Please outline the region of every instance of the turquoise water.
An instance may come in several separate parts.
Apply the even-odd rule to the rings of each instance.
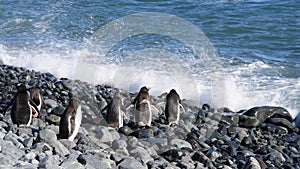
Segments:
[[[58,76],[73,78],[80,78],[95,83],[110,83],[116,86],[134,91],[142,85],[150,85],[154,88],[153,94],[167,91],[170,87],[174,87],[181,91],[181,96],[187,98],[198,99],[201,103],[208,102],[217,106],[227,106],[235,110],[246,108],[257,105],[277,105],[286,107],[295,115],[300,109],[300,10],[300,1],[294,0],[282,1],[278,0],[228,1],[224,0],[202,1],[189,0],[185,1],[136,0],[128,1],[47,1],[9,1],[1,0],[0,5],[0,58],[5,63],[50,72]],[[143,12],[150,12],[159,13],[159,16],[150,21],[158,24],[166,21],[164,26],[168,27],[165,14],[176,17],[174,23],[181,19],[193,25],[203,32],[214,48],[200,47],[204,55],[199,57],[192,51],[200,46],[188,46],[184,42],[168,35],[177,33],[184,35],[183,38],[193,38],[194,31],[188,32],[189,28],[181,24],[174,26],[170,30],[166,28],[153,34],[150,30],[159,28],[146,28],[145,20],[137,21],[132,18],[129,22],[136,28],[140,27],[147,30],[140,34],[127,37],[115,42],[119,35],[116,31],[115,36],[104,36],[110,33],[110,29],[99,35],[99,31],[106,25],[120,18]],[[82,57],[96,65],[97,71],[91,69],[91,78],[84,79],[78,72]],[[104,51],[104,46],[110,43],[115,43],[112,48],[105,52],[105,58],[100,53]],[[120,23],[116,25],[121,30],[128,29]],[[213,64],[207,62],[204,57],[212,58]],[[133,73],[137,68],[139,73]],[[221,81],[218,74],[222,74]],[[166,30],[165,34],[159,33]]]

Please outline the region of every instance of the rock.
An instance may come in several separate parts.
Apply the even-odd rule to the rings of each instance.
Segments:
[[[52,99],[45,99],[44,102],[45,105],[51,107],[49,108],[54,108],[58,106],[58,105],[57,101],[56,101]]]
[[[4,138],[4,140],[10,141],[18,148],[20,148],[18,149],[24,148],[23,144],[17,140],[19,139],[18,136],[10,132],[9,133],[8,132]]]
[[[267,106],[264,106],[260,107],[254,107],[244,112],[243,115],[249,116],[251,117],[255,117],[262,123],[269,118],[284,118],[290,121],[294,120],[293,119],[289,112],[284,108],[280,107],[273,107]]]
[[[33,137],[29,137],[29,138],[24,139],[24,141],[22,142],[24,146],[30,148],[33,144],[34,138]]]
[[[61,168],[62,167],[66,169],[72,169],[70,168],[75,169],[84,169],[85,167],[76,160],[77,161],[68,161],[61,164]]]
[[[43,143],[39,142],[39,143],[34,144],[32,148],[34,150],[40,153],[44,153],[46,151],[52,151],[52,147],[45,143]]]
[[[21,150],[16,147],[11,141],[1,140],[0,141],[0,146],[2,147],[1,154],[4,154],[2,155],[9,157],[7,158],[17,159],[21,158],[21,157],[26,154]]]
[[[47,143],[54,148],[55,152],[61,156],[64,157],[66,155],[70,154],[69,150],[62,144],[58,141],[55,133],[51,130],[46,128],[46,129],[41,130],[39,133],[39,138],[46,143]]]
[[[295,120],[295,126],[298,128],[300,128],[300,112],[299,112],[296,117]]]
[[[56,108],[52,109],[51,113],[58,116],[62,116],[62,115],[64,112],[66,108],[62,106],[58,106],[60,107],[54,107]]]
[[[143,164],[145,164],[150,161],[153,160],[153,159],[144,148],[140,147],[136,147],[136,148],[130,151],[131,156],[135,157],[135,159],[139,159],[141,160]]]
[[[59,124],[60,122],[61,117],[60,117],[56,115],[52,114],[46,117],[46,121],[50,123],[51,124]]]
[[[170,142],[171,145],[175,145],[180,149],[186,147],[187,148],[192,149],[192,147],[190,143],[184,140],[180,139],[172,139]]]
[[[266,123],[268,124],[264,124],[263,123],[262,128],[272,133],[283,134],[283,135],[288,134],[288,131],[285,127],[279,126],[272,124]]]
[[[112,142],[112,141],[120,138],[120,136],[118,132],[117,132],[113,129],[112,128],[108,128],[100,126],[99,128],[98,126],[96,133],[97,133],[96,136],[101,142]]]
[[[259,162],[255,159],[257,158],[251,157],[249,157],[246,163],[243,168],[244,169],[261,169]]]
[[[59,156],[57,155],[53,155],[51,156],[47,156],[39,162],[39,168],[59,168]]]
[[[204,164],[206,164],[207,161],[209,161],[209,159],[206,155],[199,151],[198,151],[195,153],[194,154],[192,157],[192,158],[194,161],[198,161]]]
[[[125,140],[114,140],[112,143],[112,148],[115,150],[121,148],[126,148],[127,146],[127,144]]]
[[[129,134],[133,132],[132,131],[128,126],[124,126],[120,128],[119,129],[118,131],[123,134],[127,136],[131,135]]]
[[[276,160],[280,163],[281,163],[281,164],[285,162],[286,160],[283,155],[279,152],[275,150],[274,151],[264,156],[264,159],[267,160],[273,161]]]
[[[279,126],[282,126],[290,130],[294,130],[295,127],[293,123],[290,121],[284,118],[271,118],[265,121],[269,122],[267,123],[271,123]]]
[[[251,127],[256,127],[261,124],[261,122],[258,118],[244,115],[240,115],[239,118],[239,126],[244,127],[250,128]]]
[[[179,159],[179,155],[178,150],[172,149],[168,150],[167,151],[160,154],[160,155],[170,162],[177,161]]]
[[[138,129],[132,132],[130,135],[135,137],[138,138],[148,138],[153,137],[153,130],[151,128],[148,128],[144,129]]]
[[[25,156],[25,160],[27,160],[27,161],[35,159],[36,155],[34,152],[30,152],[26,154],[25,154],[24,158]]]
[[[122,160],[121,161],[118,165],[117,167],[119,168],[134,169],[147,169],[147,167],[142,165],[139,161],[131,157],[127,157]]]
[[[88,153],[86,153],[79,155],[79,157],[77,158],[78,162],[79,162],[83,165],[85,166],[87,165],[91,166],[95,168],[110,168],[112,167],[111,163],[113,163],[113,162],[107,159],[104,159],[92,154]]]

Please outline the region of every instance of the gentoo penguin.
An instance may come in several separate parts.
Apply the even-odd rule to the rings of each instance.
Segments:
[[[182,107],[180,97],[177,93],[175,89],[172,89],[169,93],[166,98],[165,115],[168,123],[169,125],[173,124],[177,124],[178,126],[180,114],[180,107]]]
[[[33,101],[30,100],[30,97],[25,85],[23,84],[17,84],[17,92],[13,100],[12,99],[11,118],[13,123],[18,125],[19,126],[25,125],[28,126],[30,125],[32,118],[32,116],[36,117],[37,116],[36,112],[38,112],[38,109]]]
[[[151,89],[144,86],[144,87],[141,88],[138,94],[132,103],[134,104],[135,110],[134,116],[135,120],[135,122],[137,125],[138,126],[150,126],[151,124],[152,119],[152,115],[150,101],[150,96],[148,92]]]
[[[29,89],[30,97],[30,98],[35,104],[38,110],[38,112],[36,112],[36,117],[41,109],[42,104],[43,100],[43,98],[40,92],[40,89],[38,88],[33,87]]]
[[[112,127],[120,128],[123,127],[123,123],[124,117],[126,117],[125,113],[122,111],[123,107],[123,103],[121,97],[119,89],[118,91],[117,89],[112,100],[108,106],[107,109],[107,120],[108,124]]]
[[[59,132],[58,137],[61,139],[67,139],[71,141],[73,141],[79,130],[79,128],[81,124],[82,117],[81,106],[79,101],[73,98],[70,101],[68,106],[64,112],[61,118],[59,126]]]

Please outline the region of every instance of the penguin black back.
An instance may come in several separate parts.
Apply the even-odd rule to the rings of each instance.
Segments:
[[[167,95],[166,99],[165,114],[168,123],[170,126],[172,122],[173,123],[178,124],[180,113],[180,106],[181,102],[180,98],[175,89],[172,89],[168,95]]]
[[[42,96],[39,88],[38,88],[33,87],[29,89],[30,95],[30,99],[34,102],[38,109],[39,112],[40,110],[42,105],[43,99],[43,97]]]
[[[107,120],[108,124],[112,127],[116,127],[118,128],[123,127],[123,115],[122,109],[123,105],[119,90],[118,89],[115,93],[113,98],[110,104],[109,105],[107,112]]]
[[[11,114],[11,118],[13,123],[18,125],[28,125],[31,123],[32,115],[32,109],[30,105],[30,100],[29,95],[27,91],[26,86],[23,84],[18,84],[17,87],[17,92],[13,101],[12,105]]]
[[[78,100],[72,98],[69,103],[69,105],[64,112],[61,118],[59,126],[59,132],[58,137],[61,139],[68,139],[71,141],[73,141],[78,132],[79,128],[81,124],[82,115],[81,108],[80,104]]]

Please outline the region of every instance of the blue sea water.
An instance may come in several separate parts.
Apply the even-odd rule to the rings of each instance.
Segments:
[[[156,95],[167,91],[171,88],[176,88],[183,98],[195,99],[202,103],[206,102],[219,107],[225,106],[235,110],[244,109],[260,105],[273,105],[286,107],[295,116],[300,109],[300,1],[296,0],[200,0],[187,0],[183,1],[175,0],[166,1],[162,0],[98,1],[94,0],[84,1],[80,0],[76,1],[22,1],[0,0],[0,59],[6,64],[25,67],[44,72],[50,72],[59,77],[77,78],[97,84],[106,83],[135,92],[142,85],[152,86],[151,94]]]

